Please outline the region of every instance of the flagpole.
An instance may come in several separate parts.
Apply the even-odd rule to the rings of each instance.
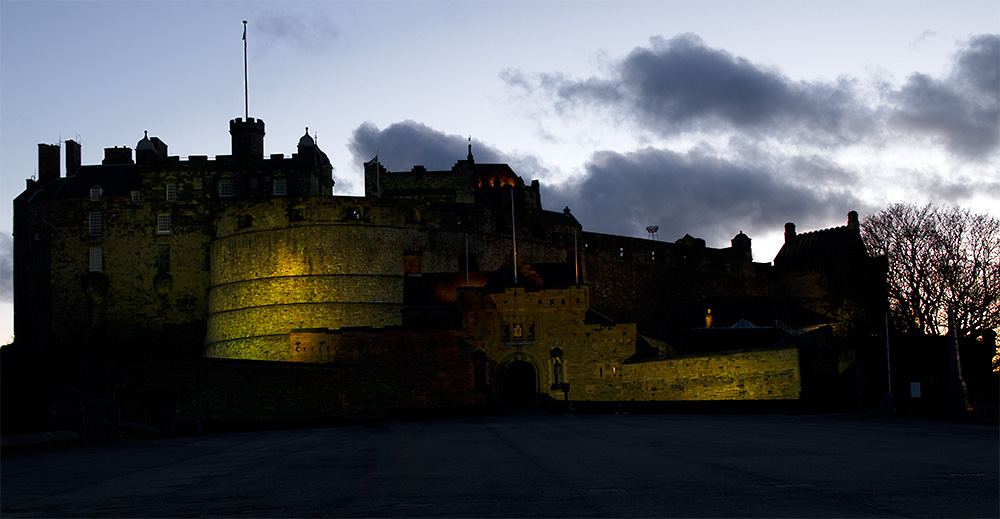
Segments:
[[[511,186],[511,209],[512,217],[511,221],[512,225],[513,254],[514,266],[514,284],[517,285],[517,259],[516,236],[515,214],[514,211],[514,188],[515,187]]]
[[[244,64],[245,86],[245,111],[246,121],[249,122],[248,99],[248,86],[247,63],[247,40],[246,35],[247,21],[245,20],[243,21],[244,27],[243,37],[244,45]]]

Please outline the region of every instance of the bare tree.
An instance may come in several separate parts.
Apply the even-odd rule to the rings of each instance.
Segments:
[[[862,236],[871,253],[886,256],[888,265],[889,304],[896,329],[905,332],[939,335],[949,328],[949,313],[953,316],[957,337],[968,337],[980,331],[1000,329],[1000,220],[956,207],[943,208],[930,204],[920,207],[910,204],[894,204],[879,212],[866,217],[862,223]]]

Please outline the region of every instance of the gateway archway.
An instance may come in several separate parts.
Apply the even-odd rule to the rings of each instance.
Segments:
[[[514,360],[507,364],[503,370],[502,379],[503,401],[508,404],[519,405],[535,403],[537,392],[537,371],[532,363],[522,360]]]

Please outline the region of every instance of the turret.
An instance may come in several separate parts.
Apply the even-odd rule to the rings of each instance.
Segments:
[[[234,159],[240,159],[251,158],[262,159],[264,154],[264,147],[265,125],[263,120],[249,118],[245,121],[239,117],[230,121],[230,131],[232,139],[232,155]]]
[[[751,239],[741,231],[731,240],[732,249],[738,252],[742,256],[749,261],[752,261],[752,256]]]
[[[860,232],[860,228],[858,214],[856,211],[853,210],[848,213],[848,222],[847,227],[852,230]]]

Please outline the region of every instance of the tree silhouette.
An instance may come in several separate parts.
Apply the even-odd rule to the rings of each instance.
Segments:
[[[953,316],[956,335],[960,338],[971,337],[983,330],[997,330],[1000,326],[1000,219],[956,207],[940,207],[933,205],[894,204],[867,217],[861,222],[863,239],[872,254],[886,256],[888,265],[889,306],[895,328],[901,332],[941,335],[949,328],[949,313]]]

